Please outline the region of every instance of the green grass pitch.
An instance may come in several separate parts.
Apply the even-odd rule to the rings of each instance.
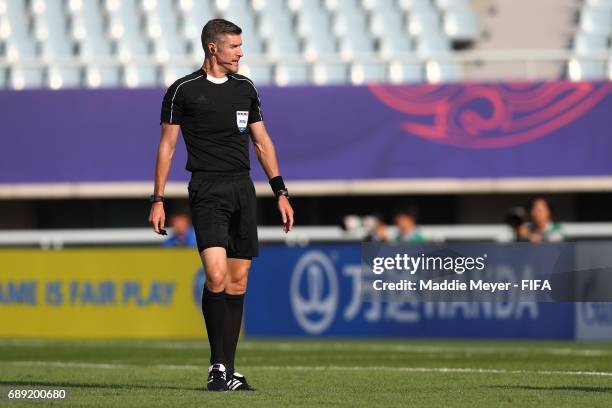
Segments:
[[[422,407],[612,407],[612,344],[551,341],[398,341],[326,340],[241,340],[236,366],[258,390],[253,393],[213,393],[203,391],[206,378],[208,352],[207,341],[68,341],[0,340],[0,406],[69,407],[185,407],[208,406],[231,407],[401,406]],[[9,389],[66,389],[66,400],[17,402],[7,399]]]

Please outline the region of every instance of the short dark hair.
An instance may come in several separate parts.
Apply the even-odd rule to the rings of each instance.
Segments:
[[[239,35],[242,33],[242,29],[235,24],[229,21],[222,19],[212,19],[207,22],[204,26],[202,30],[201,38],[202,46],[204,50],[206,56],[210,56],[210,52],[207,46],[208,43],[217,41],[221,35],[228,34],[235,35]]]
[[[393,215],[394,219],[399,216],[408,216],[414,218],[415,220],[417,219],[419,214],[419,210],[417,206],[414,204],[410,204],[403,206],[396,209]]]
[[[554,203],[550,200],[542,196],[536,196],[531,198],[528,202],[527,207],[528,212],[531,212],[536,202],[541,200],[545,203],[548,208],[551,215],[551,217],[554,213]]]

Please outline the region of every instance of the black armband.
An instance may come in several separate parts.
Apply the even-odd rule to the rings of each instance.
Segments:
[[[284,183],[283,179],[281,176],[277,176],[270,179],[269,182],[270,185],[274,194],[274,195],[278,197],[279,193],[279,192],[287,190]]]

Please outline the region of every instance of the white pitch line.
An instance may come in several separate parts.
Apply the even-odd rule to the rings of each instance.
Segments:
[[[612,377],[612,372],[548,370],[513,370],[490,368],[433,367],[403,367],[381,366],[241,366],[241,370],[245,369],[255,371],[259,370],[298,371],[358,371],[369,370],[391,372],[422,373],[464,373],[487,374],[515,374],[522,375],[526,374],[549,375],[586,376]],[[193,365],[133,365],[109,363],[92,363],[48,361],[10,361],[6,362],[0,362],[0,366],[4,365],[24,367],[50,367],[73,368],[118,369],[126,369],[124,368],[187,370],[200,370],[205,371],[208,367]]]
[[[484,354],[515,353],[535,353],[566,356],[574,355],[592,357],[608,355],[612,355],[612,350],[598,349],[579,349],[568,347],[519,347],[513,346],[503,347],[479,346],[420,345],[375,343],[363,344],[347,342],[313,342],[305,343],[277,342],[273,343],[246,341],[241,341],[238,349],[247,350],[278,351],[324,351],[328,350],[347,351],[395,352],[406,353],[480,353]],[[131,348],[135,347],[181,349],[208,349],[207,340],[185,341],[147,340],[122,343],[116,342],[92,341],[91,344],[108,344],[118,348]],[[50,343],[44,340],[26,339],[21,340],[1,339],[0,345],[31,347],[47,347]]]

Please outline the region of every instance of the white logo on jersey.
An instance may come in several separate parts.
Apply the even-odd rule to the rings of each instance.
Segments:
[[[236,111],[236,115],[237,125],[238,127],[240,132],[244,132],[246,129],[248,121],[248,117],[249,113],[248,111]]]

